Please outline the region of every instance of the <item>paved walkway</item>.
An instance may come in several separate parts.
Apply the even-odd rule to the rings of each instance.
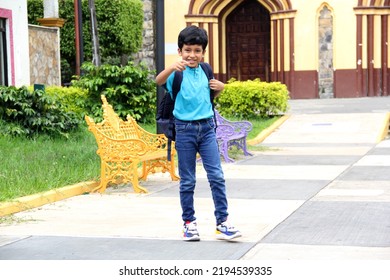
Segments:
[[[242,231],[243,237],[235,242],[216,241],[214,235],[213,207],[205,174],[200,166],[197,174],[198,182],[195,196],[196,214],[202,242],[183,242],[180,238],[181,224],[177,182],[171,182],[167,176],[158,174],[143,184],[151,192],[146,195],[135,194],[130,187],[110,189],[104,194],[81,195],[13,215],[14,223],[0,225],[0,259],[7,260],[240,260],[390,260],[390,139],[380,141],[390,113],[390,98],[372,98],[312,100],[291,100],[290,117],[258,146],[265,148],[252,156],[223,166],[226,178],[231,222]]]

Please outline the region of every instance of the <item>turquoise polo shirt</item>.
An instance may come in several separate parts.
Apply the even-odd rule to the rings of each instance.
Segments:
[[[183,73],[183,78],[180,90],[177,95],[173,112],[174,117],[180,120],[189,121],[211,118],[213,115],[212,105],[210,99],[210,95],[209,80],[200,65],[194,69],[187,66]],[[172,88],[174,76],[173,72],[168,78],[166,84],[167,91],[172,95]]]

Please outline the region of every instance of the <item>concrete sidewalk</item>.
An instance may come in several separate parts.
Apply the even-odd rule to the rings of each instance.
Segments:
[[[223,164],[226,179],[229,202],[230,222],[242,231],[243,237],[234,242],[216,241],[214,235],[214,221],[212,200],[205,173],[199,164],[195,204],[201,242],[190,243],[181,241],[181,213],[178,195],[178,183],[170,181],[168,175],[155,174],[142,185],[149,189],[149,194],[135,194],[129,186],[109,190],[104,194],[92,194],[76,196],[13,215],[13,223],[0,225],[0,259],[5,260],[78,260],[82,259],[99,260],[272,260],[306,259],[333,260],[337,259],[350,260],[390,260],[390,139],[381,140],[387,132],[390,108],[390,98],[372,98],[312,100],[291,100],[290,117],[260,144],[265,150],[231,164]]]

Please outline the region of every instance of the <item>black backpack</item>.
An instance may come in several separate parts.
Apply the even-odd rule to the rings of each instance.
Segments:
[[[173,112],[175,103],[176,96],[180,90],[183,77],[183,73],[180,71],[176,71],[174,75],[173,83],[172,88],[172,99],[170,93],[166,92],[158,107],[156,118],[157,123],[158,127],[162,130],[163,134],[168,138],[168,161],[172,160],[171,159],[171,147],[172,141],[175,141],[176,134],[174,120]],[[213,73],[211,67],[208,63],[201,62],[200,65],[203,70],[208,78],[208,80],[213,79]],[[210,89],[210,97],[211,103],[214,110],[214,91]],[[164,84],[163,87],[166,89]]]

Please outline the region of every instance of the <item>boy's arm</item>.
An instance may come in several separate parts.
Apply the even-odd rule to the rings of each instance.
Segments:
[[[156,81],[157,85],[161,86],[161,85],[165,84],[169,76],[175,71],[181,71],[185,70],[187,64],[189,64],[186,61],[182,60],[173,64],[162,71],[156,76]]]
[[[209,83],[210,89],[214,90],[214,97],[215,97],[219,96],[220,92],[224,89],[225,84],[224,83],[220,81],[215,79],[211,79]]]

